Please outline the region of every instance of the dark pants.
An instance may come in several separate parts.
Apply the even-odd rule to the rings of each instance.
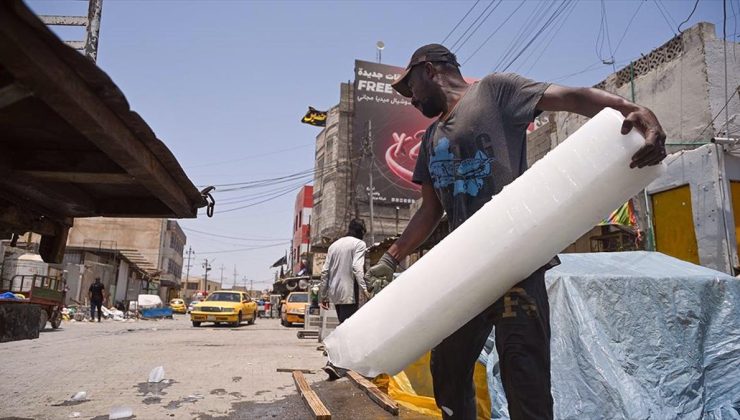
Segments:
[[[90,307],[91,313],[91,318],[94,322],[96,309],[97,309],[97,313],[98,321],[102,320],[101,319],[102,311],[102,300],[92,300],[90,304],[92,306]]]
[[[476,419],[476,404],[473,378],[474,366],[494,325],[496,346],[499,357],[502,381],[511,419],[553,419],[553,403],[550,387],[550,344],[549,305],[544,280],[545,271],[556,264],[548,264],[514,287],[495,303],[447,338],[432,350],[431,362],[435,399],[445,419]]]
[[[359,286],[355,281],[353,284],[353,291],[354,299],[355,303],[351,304],[335,304],[338,320],[340,324],[355,313],[359,307]]]
[[[336,310],[338,319],[340,324],[355,313],[358,308],[358,303],[352,304],[341,304],[335,305]]]

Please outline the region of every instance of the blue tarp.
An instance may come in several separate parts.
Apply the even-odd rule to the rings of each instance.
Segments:
[[[10,292],[5,292],[1,294],[0,295],[0,299],[6,299],[17,300],[21,300],[21,299],[17,297],[14,293]]]
[[[550,301],[552,334],[552,390],[555,403],[555,417],[561,419],[606,418],[613,419],[740,419],[740,279],[658,253],[642,252],[617,253],[567,254],[559,255],[563,264],[548,271],[546,279]],[[494,418],[509,418],[498,372],[498,359],[492,343],[494,331],[481,358],[487,365]]]
[[[173,313],[171,308],[167,307],[162,308],[157,308],[143,309],[140,311],[143,318],[155,318],[168,317],[172,317]]]

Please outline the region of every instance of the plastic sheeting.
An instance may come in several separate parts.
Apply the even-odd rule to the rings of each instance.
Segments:
[[[603,418],[652,419],[740,419],[740,280],[722,273],[657,253],[639,252],[560,255],[563,264],[550,270],[546,275],[551,311],[552,341],[552,385],[556,419]],[[491,350],[494,331],[481,358],[486,360],[492,403],[492,418],[508,418],[503,390],[500,382],[496,352]]]
[[[158,295],[140,294],[137,300],[139,309],[159,308],[163,307],[163,303],[161,299]]]
[[[430,368],[430,351],[418,360],[407,366],[404,370],[393,376],[380,375],[372,381],[396,402],[400,405],[421,414],[441,418],[443,413],[437,406],[434,398],[432,378]],[[474,383],[476,396],[477,420],[488,419],[491,411],[490,394],[488,390],[488,383],[485,362],[479,361],[474,368]]]

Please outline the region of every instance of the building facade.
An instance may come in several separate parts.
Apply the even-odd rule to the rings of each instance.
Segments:
[[[740,125],[737,116],[740,111],[740,102],[736,96],[740,83],[740,63],[734,60],[727,60],[727,85],[724,76],[724,41],[716,36],[716,26],[710,23],[703,22],[697,24],[593,86],[617,94],[649,108],[656,114],[667,135],[666,146],[669,153],[673,153],[707,144],[716,136],[737,135]],[[542,113],[531,126],[528,138],[528,161],[530,165],[562,142],[589,119],[581,115],[562,113]],[[661,250],[653,231],[653,218],[649,194],[641,194],[633,198],[640,228],[644,233],[644,248]],[[727,50],[730,55],[738,43],[727,42]],[[581,237],[580,242],[589,243]]]
[[[354,96],[352,83],[341,83],[340,88],[340,103],[328,110],[325,128],[316,136],[315,171],[313,187],[313,205],[310,240],[311,248],[325,251],[334,240],[345,235],[351,218],[360,218],[364,220],[369,233],[371,229],[369,192],[358,189],[356,181],[361,168],[366,168],[369,163],[369,158],[363,155],[363,151],[353,147],[353,118]],[[402,232],[412,215],[409,205],[391,205],[374,202],[372,227],[375,243]],[[368,234],[366,241],[371,241]]]
[[[706,144],[715,135],[735,134],[740,132],[740,119],[736,118],[740,108],[740,103],[735,96],[740,85],[740,66],[737,61],[729,60],[725,84],[725,43],[716,36],[716,27],[710,23],[698,23],[605,79],[593,87],[615,93],[647,107],[655,112],[667,134],[667,148],[669,153]],[[363,217],[369,226],[369,217],[367,192],[355,190],[357,168],[366,163],[361,151],[352,149],[353,88],[352,84],[342,83],[339,104],[329,110],[326,125],[316,138],[314,201],[311,235],[311,246],[316,251],[325,250],[332,241],[344,234],[351,217]],[[541,158],[586,122],[588,118],[568,113],[543,113],[529,126],[527,144],[527,157],[529,165]],[[404,230],[412,212],[407,207],[380,206],[376,204],[374,208],[375,243]],[[640,226],[646,233],[644,246],[653,249],[652,241],[650,207],[644,194],[633,199]],[[597,236],[608,236],[620,232],[606,232],[606,228],[597,227],[568,248],[580,252],[588,252],[593,248],[591,238]],[[729,41],[726,49],[731,55],[737,44]]]
[[[309,185],[305,185],[297,194],[294,208],[293,227],[291,244],[290,263],[291,270],[295,275],[307,268],[308,261],[307,257],[310,247],[310,226],[312,217],[313,197],[313,187]]]
[[[118,250],[136,255],[136,262],[147,270],[152,283],[148,287],[149,293],[159,294],[163,301],[178,297],[183,263],[183,252],[186,236],[176,221],[164,219],[110,218],[86,218],[76,220],[69,234],[67,246],[88,249],[105,249]]]
[[[183,279],[181,284],[180,297],[189,302],[193,300],[193,296],[201,292],[209,294],[214,291],[223,289],[222,288],[220,281],[207,280],[202,276],[190,276],[189,279]]]

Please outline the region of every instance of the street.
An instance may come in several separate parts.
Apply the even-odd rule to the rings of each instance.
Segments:
[[[290,373],[277,373],[276,368],[319,369],[326,362],[315,341],[296,339],[297,328],[282,328],[277,319],[258,319],[255,325],[243,325],[238,328],[208,325],[193,329],[186,315],[175,315],[174,320],[115,322],[107,319],[101,323],[65,322],[59,330],[45,329],[37,340],[25,340],[0,344],[0,355],[3,365],[3,379],[0,383],[0,397],[3,401],[0,417],[15,417],[39,419],[66,418],[76,412],[80,418],[106,418],[113,406],[130,407],[138,419],[172,418],[197,418],[203,415],[218,417],[229,414],[234,403],[246,401],[269,402],[297,393]],[[149,372],[157,366],[164,366],[165,380],[159,384],[147,384]],[[68,401],[78,391],[87,392],[87,402]],[[323,381],[326,375],[320,372],[306,375],[308,382]]]

